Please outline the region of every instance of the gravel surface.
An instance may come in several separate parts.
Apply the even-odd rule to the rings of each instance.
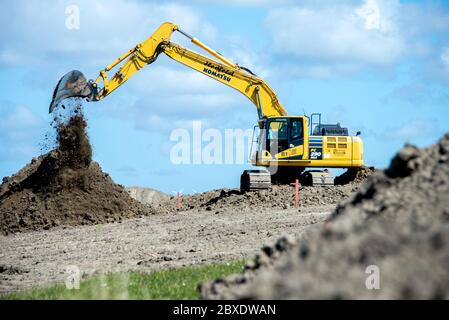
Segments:
[[[299,235],[306,229],[318,225],[327,218],[334,206],[323,206],[299,209],[247,211],[243,213],[239,211],[229,211],[217,214],[210,211],[193,211],[147,216],[142,218],[127,220],[121,223],[102,224],[93,226],[57,227],[49,230],[25,232],[0,237],[0,292],[5,293],[57,282],[64,282],[67,276],[64,269],[70,265],[77,265],[84,275],[113,271],[139,270],[146,271],[196,264],[203,264],[250,258],[254,256],[261,244],[271,242],[283,234]]]

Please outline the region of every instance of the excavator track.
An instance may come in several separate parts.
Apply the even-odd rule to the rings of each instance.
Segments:
[[[240,188],[241,192],[270,189],[271,187],[271,177],[270,173],[266,170],[246,170],[241,174],[240,184]]]
[[[302,185],[311,186],[333,186],[334,184],[334,178],[331,173],[327,170],[308,170],[310,171],[305,171],[302,175],[301,179],[301,183]]]

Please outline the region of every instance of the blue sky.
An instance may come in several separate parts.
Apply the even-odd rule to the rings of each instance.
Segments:
[[[321,112],[326,122],[340,122],[354,133],[360,129],[365,145],[365,160],[368,165],[385,167],[396,150],[407,142],[422,146],[435,142],[442,134],[449,131],[449,3],[445,1],[396,1],[392,0],[340,1],[192,1],[188,2],[178,1],[30,1],[3,2],[0,39],[0,176],[7,176],[15,172],[39,154],[44,135],[51,130],[47,110],[54,86],[61,76],[72,69],[82,70],[89,78],[95,78],[99,70],[149,35],[164,21],[171,21],[236,62],[253,70],[271,85],[290,114]],[[193,120],[201,120],[204,128],[252,128],[257,118],[254,106],[238,93],[161,55],[155,63],[141,71],[104,101],[85,104],[90,136],[94,151],[94,158],[119,184],[152,187],[168,192],[182,189],[188,193],[222,187],[238,187],[240,173],[250,165],[175,165],[170,162],[169,150],[174,143],[169,141],[170,132],[177,128],[189,128]],[[77,5],[80,10],[80,29],[71,31],[65,27],[67,5]],[[171,39],[191,49],[191,44],[178,34]]]

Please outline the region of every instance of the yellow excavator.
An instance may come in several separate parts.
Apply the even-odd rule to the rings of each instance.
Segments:
[[[289,116],[270,86],[250,70],[233,62],[182,30],[175,24],[168,22],[161,25],[148,39],[138,44],[101,71],[95,81],[89,80],[79,71],[74,70],[62,77],[55,89],[49,111],[52,112],[64,99],[72,97],[81,97],[91,101],[98,101],[106,97],[123,84],[136,72],[155,61],[161,52],[172,59],[237,90],[251,100],[256,107],[258,116],[258,123],[254,128],[257,139],[257,147],[251,155],[251,161],[253,165],[267,168],[262,170],[246,170],[241,176],[240,186],[242,191],[270,188],[271,183],[289,183],[299,179],[303,185],[333,185],[334,181],[327,168],[358,168],[363,166],[363,143],[358,133],[354,136],[349,136],[348,129],[336,124],[321,124],[321,114],[313,114],[309,116]],[[169,41],[173,32],[178,32],[190,39],[191,42],[217,59],[218,61]],[[113,69],[117,69],[110,78],[108,75]],[[325,170],[316,170],[321,167]]]

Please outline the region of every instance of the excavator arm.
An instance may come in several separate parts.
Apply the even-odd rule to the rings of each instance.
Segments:
[[[128,51],[109,65],[103,70],[101,70],[96,80],[92,84],[94,89],[94,94],[90,100],[97,101],[103,99],[124,83],[137,72],[145,66],[154,62],[157,58],[161,51],[161,45],[169,40],[173,32],[179,29],[177,26],[171,23],[166,22],[161,25],[148,39],[138,44],[133,48]],[[108,77],[108,73],[109,71],[121,64],[121,65],[117,72],[114,73],[110,80]],[[102,83],[103,87],[99,90],[98,87]]]
[[[71,71],[62,78],[55,90],[50,108],[50,113],[64,99],[71,97],[84,97],[91,101],[97,101],[103,99],[124,83],[139,70],[155,61],[160,53],[164,53],[172,59],[239,91],[253,102],[257,109],[259,118],[277,116],[284,116],[288,114],[279,101],[275,93],[265,81],[258,77],[249,70],[234,63],[198,40],[179,29],[177,25],[167,22],[161,25],[148,39],[140,43],[120,57],[101,71],[95,81],[87,82],[85,77],[78,71]],[[181,46],[170,41],[171,36],[176,30],[190,39],[192,43],[199,47],[218,59],[218,61]],[[116,67],[120,68],[109,79],[108,74]]]

